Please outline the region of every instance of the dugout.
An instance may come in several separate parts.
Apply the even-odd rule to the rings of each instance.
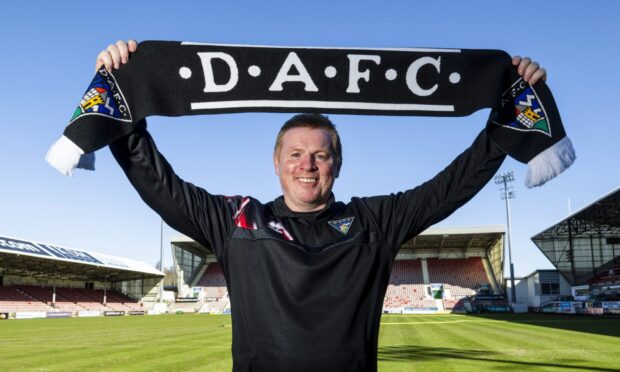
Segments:
[[[504,262],[504,246],[505,230],[504,225],[498,226],[468,227],[430,228],[401,246],[395,260],[421,260],[422,280],[427,285],[432,282],[428,272],[427,260],[461,260],[471,258],[480,258],[490,283],[489,294],[498,295],[504,293],[504,276],[503,272]],[[171,247],[180,298],[195,296],[194,288],[205,272],[209,263],[216,262],[215,256],[204,246],[185,236],[180,236],[171,240]]]
[[[620,186],[610,192],[532,237],[531,239],[540,250],[552,263],[563,277],[573,286],[582,286],[590,283],[598,277],[611,271],[620,266]]]
[[[131,259],[92,252],[22,239],[4,236],[0,236],[0,285],[7,287],[24,285],[51,288],[56,299],[56,288],[81,288],[104,291],[103,305],[106,301],[105,291],[114,290],[142,303],[147,307],[155,301],[164,274],[147,263]]]

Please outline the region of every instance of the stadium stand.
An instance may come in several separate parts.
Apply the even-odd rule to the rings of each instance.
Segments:
[[[394,262],[387,291],[384,300],[384,308],[414,307],[418,308],[435,307],[435,301],[427,298],[422,273],[421,264],[421,260],[417,259],[415,260],[399,260]]]
[[[213,263],[209,263],[201,278],[197,282],[196,286],[206,287],[204,298],[205,297],[206,302],[217,302],[223,300],[227,295],[227,290],[226,283],[220,264],[213,261]]]
[[[479,287],[489,285],[489,279],[485,271],[482,259],[478,257],[472,257],[464,259],[428,259],[429,278],[431,283],[440,283],[444,284],[444,298],[448,300],[458,300],[468,296],[472,296],[476,294]],[[451,310],[456,302],[450,301],[444,301],[444,307]]]
[[[23,292],[16,287],[8,286],[0,286],[0,312],[34,311],[53,311],[54,309],[50,306]]]
[[[19,290],[56,309],[62,311],[75,311],[88,310],[83,307],[78,305],[73,301],[60,295],[57,293],[55,302],[53,302],[53,289],[44,287],[28,286],[24,285],[16,286]]]
[[[464,312],[465,310],[463,299],[476,295],[479,288],[489,286],[490,281],[485,270],[481,257],[471,257],[463,259],[428,259],[429,276],[431,283],[443,283],[444,290],[443,297],[443,306],[445,310],[449,310],[457,312]]]
[[[427,260],[429,271],[429,278],[432,283],[445,283],[450,285],[454,288],[460,288],[466,290],[463,292],[469,292],[468,289],[477,288],[483,285],[489,285],[489,280],[485,271],[484,266],[480,257],[472,257],[464,259],[437,259],[431,258]],[[455,295],[460,295],[455,292]]]
[[[0,312],[9,313],[8,318],[82,316],[108,315],[104,312],[145,313],[149,311],[159,314],[165,310],[156,302],[160,282],[164,274],[146,263],[130,259],[91,252],[44,243],[4,236],[0,236]]]
[[[69,288],[57,287],[55,302],[53,300],[53,289],[49,287],[44,287],[28,285],[16,285],[14,286],[0,286],[0,311],[14,312],[21,311],[62,311],[73,312],[86,310],[103,311],[113,310],[122,311],[138,311],[145,310],[143,305],[122,294],[112,291],[106,291],[106,300],[105,304],[103,303],[104,293],[102,290],[96,290]]]
[[[530,238],[555,267],[559,273],[571,288],[571,294],[556,293],[580,301],[588,302],[587,314],[620,314],[620,187],[617,187],[598,199],[570,214],[561,220]],[[544,310],[546,304],[541,302],[530,305],[534,310]],[[526,292],[527,299],[539,299],[537,293]],[[566,298],[551,299],[551,305],[558,300],[566,303]]]
[[[589,284],[594,285],[611,285],[620,283],[620,265],[617,265],[608,270],[604,270],[594,277],[588,281]]]
[[[489,281],[481,257],[471,257],[462,259],[447,259],[429,258],[425,260],[418,259],[412,260],[399,260],[394,262],[390,279],[384,302],[384,308],[389,309],[400,308],[429,309],[437,307],[437,302],[431,295],[429,287],[430,283],[438,283],[443,285],[442,303],[445,310],[465,311],[461,299],[477,294],[480,287],[489,287]],[[424,281],[422,267],[425,263],[428,269],[428,282]]]
[[[132,310],[136,311],[145,310],[142,304],[132,299],[127,296],[117,292],[113,291],[106,291],[106,306],[110,307],[111,309],[116,310],[132,311]],[[94,290],[100,292],[100,295],[103,296],[103,290]]]
[[[614,271],[614,266],[620,265],[620,186],[590,204],[578,210],[531,238],[534,243],[551,262],[571,286],[587,285],[591,280],[607,272],[607,276]]]
[[[601,272],[589,280],[589,298],[598,302],[608,302],[615,301],[620,302],[620,269],[620,265],[615,265],[610,268],[602,270]],[[620,314],[620,303],[619,306],[612,312],[615,314]]]
[[[205,296],[207,298],[221,299],[225,296],[227,292],[226,283],[223,273],[220,266],[218,262],[209,263],[201,278],[198,281],[195,286],[206,287],[207,289]]]
[[[61,296],[68,299],[76,304],[81,307],[88,310],[105,311],[112,310],[112,309],[104,305],[102,299],[94,299],[95,295],[90,296],[89,293],[94,291],[92,290],[81,289],[65,288],[56,288],[56,292]]]
[[[224,276],[220,265],[216,261],[208,264],[206,269],[196,283],[196,287],[205,287],[203,299],[199,305],[199,309],[201,312],[214,313],[222,313],[229,305],[228,293]]]

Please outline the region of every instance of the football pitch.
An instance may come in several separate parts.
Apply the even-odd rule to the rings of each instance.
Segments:
[[[601,371],[620,371],[620,319],[598,318],[535,314],[511,315],[385,315],[382,319],[379,346],[379,371]],[[224,315],[185,314],[181,315],[14,320],[0,322],[0,371],[230,371],[232,366],[230,349],[231,339],[231,317]]]

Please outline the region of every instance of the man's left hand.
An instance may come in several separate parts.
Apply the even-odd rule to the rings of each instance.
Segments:
[[[547,73],[545,69],[541,67],[537,62],[532,61],[532,59],[528,57],[523,58],[517,55],[512,58],[512,64],[517,67],[518,74],[523,77],[524,81],[528,82],[531,85],[533,85],[540,80],[546,81],[547,77]]]

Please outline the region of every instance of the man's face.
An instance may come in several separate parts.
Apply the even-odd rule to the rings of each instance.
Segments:
[[[308,212],[323,209],[329,200],[334,181],[338,176],[338,171],[331,144],[330,135],[327,130],[299,127],[286,131],[282,137],[280,151],[274,155],[274,164],[276,173],[279,177],[286,204],[292,210],[298,212]]]

